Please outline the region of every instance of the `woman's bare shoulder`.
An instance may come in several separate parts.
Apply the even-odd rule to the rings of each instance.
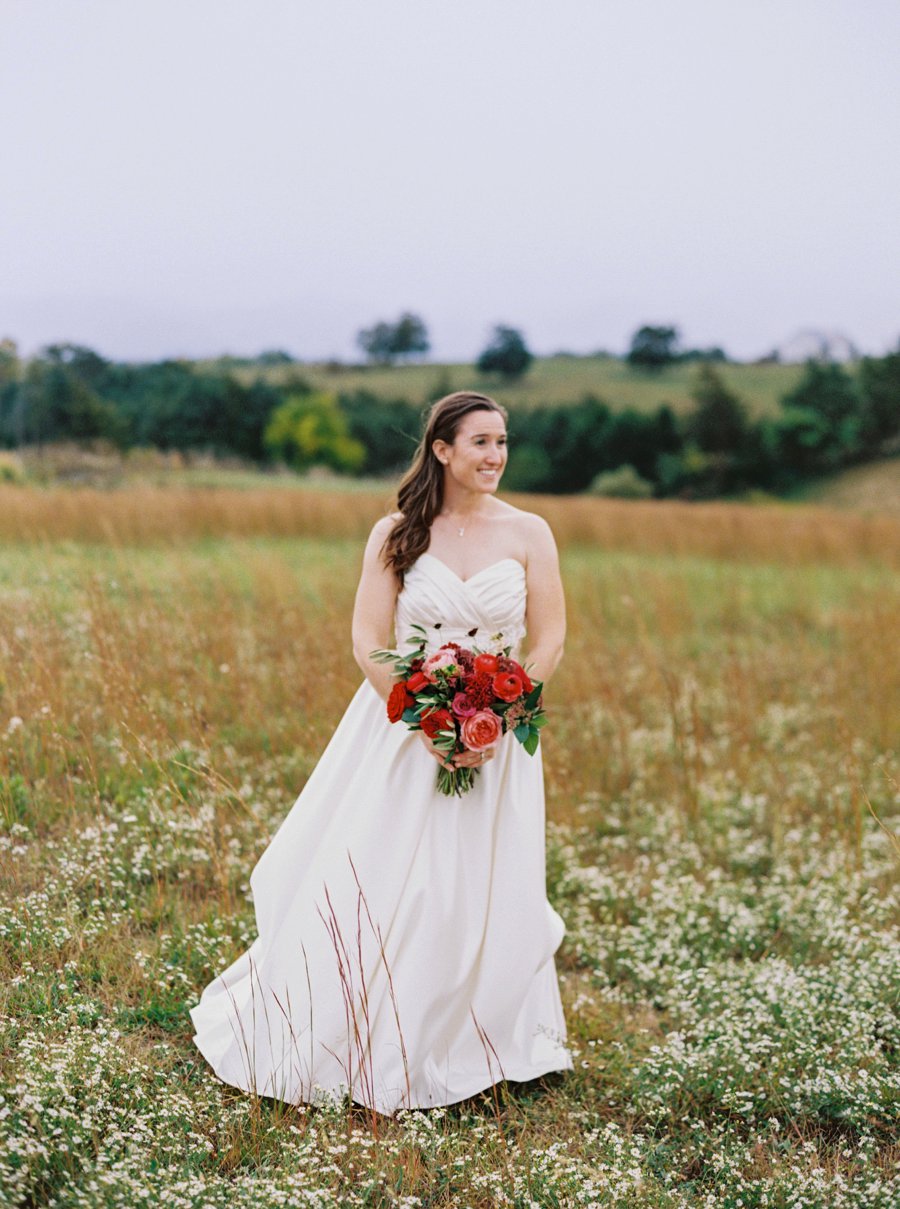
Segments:
[[[538,514],[521,509],[502,501],[505,509],[504,517],[510,525],[524,541],[545,539],[553,535],[548,522]]]
[[[375,522],[371,531],[371,535],[385,538],[389,534],[399,520],[401,520],[403,514],[399,512],[395,512],[384,516]]]

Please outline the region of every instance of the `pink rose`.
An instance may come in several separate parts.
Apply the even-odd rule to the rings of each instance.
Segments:
[[[458,658],[455,651],[446,647],[442,647],[426,659],[421,670],[423,674],[431,684],[437,680],[436,673],[441,670],[458,667]]]
[[[462,718],[470,717],[476,713],[476,708],[464,692],[456,692],[451,703],[451,708],[453,712],[457,717]]]
[[[502,731],[502,725],[499,717],[490,710],[480,710],[469,716],[464,718],[461,724],[461,736],[464,746],[471,751],[482,751],[491,746],[500,738]]]

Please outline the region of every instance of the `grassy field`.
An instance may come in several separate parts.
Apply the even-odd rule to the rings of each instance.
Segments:
[[[386,398],[404,398],[423,405],[455,389],[473,389],[485,392],[511,407],[578,401],[586,392],[598,395],[614,407],[631,407],[640,411],[653,411],[663,402],[669,403],[678,414],[694,407],[690,392],[697,373],[697,364],[677,364],[660,373],[650,375],[632,370],[623,360],[611,357],[552,357],[536,359],[523,380],[505,385],[495,377],[480,376],[471,364],[428,364],[390,367],[329,367],[317,364],[265,370],[265,375],[273,381],[282,381],[287,373],[299,372],[319,389],[334,391],[370,390]],[[779,398],[798,382],[803,368],[796,365],[725,364],[718,367],[726,383],[745,399],[752,415],[776,414]],[[261,372],[255,367],[233,371],[249,382]],[[211,369],[216,363],[204,363]]]
[[[296,797],[359,680],[347,637],[363,534],[384,505],[384,494],[141,488],[117,491],[0,489],[0,1046],[0,1203],[16,1206],[393,1206],[864,1207],[890,1209],[900,1198],[898,1003],[900,996],[898,857],[900,672],[892,639],[900,630],[900,520],[809,508],[617,503],[585,499],[529,501],[550,520],[560,540],[569,611],[567,655],[547,693],[552,723],[543,733],[548,796],[548,892],[569,930],[557,960],[576,1068],[571,1075],[501,1089],[452,1109],[373,1119],[359,1109],[310,1110],[252,1098],[218,1083],[192,1045],[188,1010],[205,984],[254,938],[248,872]]]
[[[812,483],[797,493],[797,498],[810,503],[823,503],[831,507],[900,516],[900,457],[895,456],[859,466],[849,468],[831,477]]]

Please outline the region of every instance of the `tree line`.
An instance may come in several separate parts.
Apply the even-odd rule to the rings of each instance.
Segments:
[[[738,493],[753,487],[781,493],[812,477],[900,449],[900,348],[882,358],[864,357],[852,371],[836,363],[808,362],[796,387],[782,398],[778,415],[753,419],[744,401],[727,386],[712,356],[697,356],[691,411],[679,416],[664,402],[652,413],[616,408],[591,393],[571,402],[510,410],[511,457],[504,482],[512,489],[557,493],[591,490],[615,494],[703,498]],[[262,464],[280,461],[301,471],[320,464],[346,474],[386,475],[405,467],[420,436],[427,400],[387,399],[367,390],[330,393],[314,389],[297,368],[287,365],[277,386],[260,375],[247,384],[225,371],[202,371],[187,360],[132,364],[108,361],[92,350],[73,344],[50,345],[26,362],[20,361],[12,341],[0,342],[0,446],[13,447],[63,441],[107,440],[122,449],[143,446],[234,455]]]
[[[777,493],[787,493],[805,481],[850,465],[900,451],[900,349],[884,357],[862,359],[855,376],[838,364],[808,361],[797,386],[781,398],[778,414],[754,419],[740,396],[730,389],[712,361],[700,361],[694,379],[691,410],[678,417],[666,403],[649,413],[610,408],[603,400],[589,395],[570,407],[540,407],[524,416],[526,430],[516,439],[520,416],[511,423],[511,439],[519,464],[511,464],[511,484],[535,491],[584,491],[639,496],[705,498],[736,494],[754,488]]]
[[[421,317],[410,312],[404,312],[396,322],[381,321],[357,334],[357,344],[372,364],[389,366],[399,360],[407,360],[426,355],[430,349],[430,341],[426,324]],[[527,346],[522,332],[515,328],[501,324],[495,326],[489,341],[476,360],[476,368],[482,373],[495,373],[508,380],[520,377],[526,372],[534,358]]]

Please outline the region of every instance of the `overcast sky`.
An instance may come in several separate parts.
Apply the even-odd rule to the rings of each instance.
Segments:
[[[434,358],[472,359],[497,321],[520,327],[535,352],[623,350],[639,324],[674,322],[689,346],[723,345],[735,357],[757,357],[802,328],[838,329],[867,351],[883,352],[900,338],[900,4],[895,0],[0,0],[0,330],[28,354],[47,341],[75,341],[120,358],[246,354],[280,346],[303,358],[353,355],[357,329],[412,308],[430,327]]]

